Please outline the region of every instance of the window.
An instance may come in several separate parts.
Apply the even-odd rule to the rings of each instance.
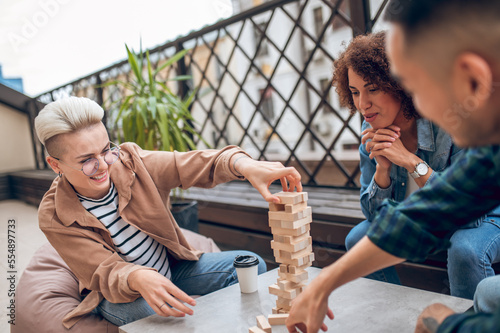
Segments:
[[[266,23],[259,23],[257,27],[254,28],[254,39],[256,50],[258,47],[258,51],[257,55],[260,56],[264,56],[268,54],[268,43],[264,34],[264,37],[261,42],[262,31],[264,31],[266,27]],[[260,48],[259,45],[259,41],[260,43]]]
[[[272,97],[272,88],[268,88],[266,89],[260,89],[260,94],[262,97],[261,110],[264,117],[270,122],[274,119],[275,115],[274,114],[274,109]]]

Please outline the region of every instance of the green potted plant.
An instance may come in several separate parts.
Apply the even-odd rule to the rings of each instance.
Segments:
[[[186,55],[187,50],[180,51],[171,57],[154,71],[149,56],[149,51],[145,51],[145,58],[142,50],[137,54],[132,51],[125,44],[132,76],[131,81],[116,80],[106,83],[106,86],[115,85],[126,91],[125,96],[120,100],[111,105],[110,110],[117,110],[116,117],[114,123],[117,130],[117,141],[122,142],[134,142],[144,149],[153,150],[179,151],[183,152],[192,149],[197,149],[191,137],[198,137],[208,146],[208,144],[192,126],[195,121],[190,112],[189,108],[195,95],[195,90],[183,98],[174,93],[167,85],[168,81],[190,80],[191,76],[179,76],[163,81],[157,79],[158,74],[174,64]],[[198,232],[198,221],[197,202],[184,200],[182,196],[177,195],[183,191],[177,190],[173,194],[172,207],[172,213],[180,226]]]

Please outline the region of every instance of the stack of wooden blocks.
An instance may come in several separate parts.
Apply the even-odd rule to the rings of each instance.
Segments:
[[[273,307],[273,314],[281,314],[289,312],[291,305],[291,301],[301,293],[308,279],[308,274],[305,268],[310,267],[314,259],[314,254],[312,251],[312,239],[310,235],[310,224],[312,221],[312,216],[311,207],[307,206],[308,196],[306,192],[282,192],[275,194],[281,200],[280,204],[269,203],[269,224],[271,228],[273,236],[271,243],[271,248],[273,249],[276,262],[280,263],[277,283],[270,286],[268,291],[272,294],[278,296],[275,309]]]
[[[266,320],[265,316],[256,317],[257,325],[249,329],[249,333],[271,333],[272,325],[284,325],[290,309],[292,300],[296,298],[302,291],[308,279],[308,273],[305,269],[311,266],[315,256],[312,250],[312,239],[310,235],[310,224],[312,220],[311,207],[307,206],[308,196],[306,192],[280,192],[274,195],[280,198],[280,204],[269,203],[269,223],[273,236],[271,243],[276,262],[280,263],[277,283],[269,286],[269,293],[277,296],[276,306]]]

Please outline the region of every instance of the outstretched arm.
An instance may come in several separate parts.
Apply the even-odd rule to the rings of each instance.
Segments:
[[[320,328],[325,331],[327,328],[323,321],[326,314],[332,320],[334,315],[328,307],[328,297],[337,288],[359,277],[365,276],[378,270],[403,262],[404,260],[394,256],[382,250],[374,244],[366,236],[349,251],[334,263],[323,269],[319,276],[310,283],[304,291],[292,303],[292,307],[286,323],[289,332],[296,332],[295,327],[299,328],[304,333],[318,332]]]
[[[278,203],[281,202],[279,198],[271,194],[268,188],[273,181],[280,179],[282,185],[283,191],[288,191],[292,192],[296,189],[300,192],[302,191],[301,176],[295,168],[291,167],[284,167],[282,163],[278,162],[257,161],[244,154],[237,154],[232,157],[230,163],[232,172],[237,175],[241,175],[247,179],[260,193],[266,201]]]

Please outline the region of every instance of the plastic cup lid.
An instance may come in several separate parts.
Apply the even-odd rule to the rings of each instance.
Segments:
[[[257,257],[250,255],[239,255],[234,259],[233,266],[238,268],[251,267],[257,265],[258,265],[259,261]]]

